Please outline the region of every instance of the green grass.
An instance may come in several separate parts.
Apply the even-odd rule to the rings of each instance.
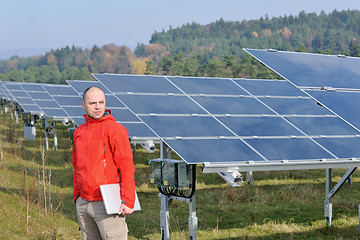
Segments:
[[[268,172],[254,172],[254,185],[250,186],[245,184],[238,188],[233,188],[226,183],[216,174],[202,174],[200,165],[197,169],[197,189],[196,194],[198,225],[198,239],[360,239],[359,231],[358,210],[360,195],[360,175],[357,170],[353,175],[353,185],[345,184],[333,199],[333,228],[326,227],[324,219],[325,170],[280,171]],[[73,201],[71,151],[71,134],[65,126],[57,125],[59,149],[56,153],[53,149],[53,136],[50,137],[50,151],[45,154],[45,168],[46,182],[45,195],[42,174],[42,161],[40,147],[44,145],[44,134],[40,125],[37,125],[37,141],[23,141],[23,123],[15,124],[8,115],[0,115],[0,148],[2,156],[0,162],[0,239],[81,239],[76,218],[75,208]],[[149,173],[148,160],[160,157],[158,152],[150,154],[140,148],[133,154],[136,170],[135,178],[138,195],[143,209],[127,217],[130,239],[160,239],[160,199],[156,187],[148,183]],[[170,205],[170,230],[172,239],[188,239],[188,203],[174,200]],[[334,183],[340,180],[346,169],[333,169],[333,179]]]

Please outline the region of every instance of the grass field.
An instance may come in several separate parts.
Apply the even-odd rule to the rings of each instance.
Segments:
[[[282,171],[274,172],[254,172],[254,183],[251,187],[245,184],[238,188],[232,188],[216,174],[201,174],[199,165],[197,176],[197,189],[196,194],[198,225],[198,239],[360,239],[359,231],[358,210],[360,195],[360,176],[357,170],[353,175],[353,185],[345,184],[333,199],[333,228],[326,227],[324,219],[325,170]],[[59,147],[57,152],[52,150],[53,146],[50,141],[50,151],[42,153],[44,142],[44,134],[41,126],[37,125],[37,141],[23,141],[23,122],[15,124],[9,115],[0,114],[0,239],[81,239],[78,228],[72,194],[71,134],[66,126],[57,125]],[[134,154],[136,173],[135,179],[142,210],[127,217],[130,239],[160,239],[160,199],[156,187],[148,184],[149,174],[148,160],[160,157],[158,151],[151,154],[140,148]],[[170,230],[172,239],[188,239],[188,203],[173,201],[170,206]],[[333,183],[340,180],[346,169],[333,169]]]

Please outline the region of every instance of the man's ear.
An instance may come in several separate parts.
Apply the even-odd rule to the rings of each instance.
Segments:
[[[85,109],[85,105],[84,101],[80,102],[82,103],[82,108]]]

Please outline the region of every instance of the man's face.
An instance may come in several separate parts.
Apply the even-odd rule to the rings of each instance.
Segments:
[[[97,88],[92,88],[87,91],[87,92],[83,101],[82,102],[82,106],[88,116],[93,118],[95,119],[99,119],[103,117],[105,110],[105,97],[104,92]]]

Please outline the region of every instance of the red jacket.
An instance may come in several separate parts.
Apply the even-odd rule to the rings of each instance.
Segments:
[[[103,184],[121,183],[121,198],[126,206],[133,208],[135,200],[135,187],[134,174],[135,170],[131,148],[128,137],[128,133],[124,126],[116,122],[110,110],[105,110],[105,116],[100,119],[96,120],[84,114],[86,122],[77,128],[74,133],[73,142],[73,153],[74,179],[74,201],[80,196],[84,199],[90,201],[102,201],[101,193],[99,187]]]

